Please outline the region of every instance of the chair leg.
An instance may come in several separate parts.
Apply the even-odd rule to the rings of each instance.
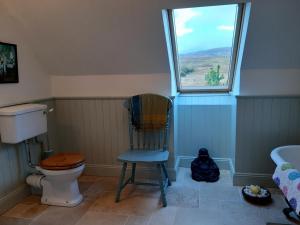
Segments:
[[[161,193],[161,198],[163,206],[164,207],[168,206],[167,205],[167,202],[165,192],[164,176],[164,174],[162,164],[157,164],[157,166],[159,173],[160,177],[159,182]]]
[[[116,197],[115,202],[119,202],[122,189],[123,189],[123,185],[126,171],[127,165],[126,161],[125,163],[124,161],[123,165],[120,178],[118,188]]]
[[[169,178],[167,170],[165,166],[165,164],[161,164],[166,178],[168,182],[168,186],[171,186],[171,182]]]
[[[131,183],[134,184],[135,180],[136,165],[136,163],[132,163],[132,170],[131,179]]]

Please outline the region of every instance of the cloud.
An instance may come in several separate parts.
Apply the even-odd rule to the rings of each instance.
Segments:
[[[221,25],[217,27],[218,30],[227,31],[233,31],[234,30],[234,26],[232,25]]]
[[[186,9],[181,9],[175,10],[175,18],[176,34],[178,37],[183,36],[186,34],[193,32],[193,29],[186,26],[186,23],[192,19],[193,17],[201,15],[200,14],[200,13],[188,8]]]

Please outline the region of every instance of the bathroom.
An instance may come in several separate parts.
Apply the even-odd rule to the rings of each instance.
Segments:
[[[40,224],[194,224],[296,224],[295,220],[288,220],[282,212],[287,205],[281,192],[272,179],[276,166],[271,157],[272,150],[280,146],[300,145],[300,48],[299,15],[300,3],[296,0],[220,0],[162,1],[131,0],[43,1],[31,0],[24,3],[19,0],[0,0],[0,42],[16,44],[18,57],[18,83],[0,83],[0,108],[24,104],[46,104],[47,134],[38,135],[38,140],[30,140],[32,164],[39,164],[42,156],[61,153],[79,153],[85,157],[83,174],[78,178],[79,190],[83,197],[81,203],[74,207],[51,206],[41,203],[41,190],[33,190],[26,182],[26,178],[37,171],[29,166],[25,143],[11,144],[0,141],[0,224]],[[194,92],[180,92],[176,79],[172,57],[172,34],[168,33],[168,23],[166,10],[173,9],[238,4],[243,4],[243,15],[240,21],[240,30],[232,88],[230,92]],[[170,122],[169,155],[167,169],[172,185],[166,191],[167,207],[162,207],[159,188],[129,185],[123,190],[120,203],[115,203],[115,196],[122,166],[117,159],[129,147],[128,113],[123,103],[132,95],[152,93],[170,97],[174,103]],[[190,176],[190,166],[200,148],[206,148],[221,170],[220,180],[215,183],[195,182]],[[270,205],[259,206],[246,202],[242,197],[241,188],[252,183],[269,189],[274,200]],[[136,178],[153,178],[155,170],[138,164]],[[41,152],[41,141],[46,152]],[[229,27],[223,27],[228,33]]]

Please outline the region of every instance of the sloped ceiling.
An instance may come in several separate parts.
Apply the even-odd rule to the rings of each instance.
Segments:
[[[44,68],[51,75],[79,75],[118,74],[156,74],[169,73],[169,67],[162,18],[162,9],[181,7],[197,6],[200,4],[225,3],[229,0],[150,0],[25,0],[0,0],[0,7],[7,11],[18,26],[17,28],[24,36]]]
[[[246,42],[245,46],[243,64],[242,69],[300,69],[300,46],[299,42],[300,38],[300,0],[252,0],[251,13],[248,29]]]
[[[158,6],[157,1],[121,0],[14,0],[6,1],[2,0],[0,7],[4,7],[20,26],[17,28],[22,30],[26,36],[29,43],[42,64],[48,73],[52,75],[113,74],[124,74],[167,73],[169,69],[163,29],[161,11]]]
[[[15,21],[24,36],[44,68],[51,75],[67,75],[130,74],[156,74],[169,73],[169,68],[162,21],[161,10],[167,8],[195,6],[201,2],[211,2],[225,3],[227,0],[122,0],[0,0],[0,5]],[[300,0],[272,0],[271,4],[269,0],[252,0],[252,6],[242,65],[242,69],[261,69],[300,68],[300,47],[299,43],[300,35],[300,13]]]

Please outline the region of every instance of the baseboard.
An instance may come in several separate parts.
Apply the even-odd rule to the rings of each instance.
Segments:
[[[232,177],[233,177],[233,176],[235,173],[235,169],[234,164],[232,159],[229,159],[229,166]]]
[[[16,204],[29,195],[30,195],[30,188],[25,184],[23,184],[18,187],[4,196],[0,198],[0,215],[2,214],[9,209],[15,206]]]
[[[87,164],[85,169],[84,171],[84,175],[105,176],[120,176],[121,166],[122,165],[112,165],[92,164]],[[151,167],[141,166],[137,165],[136,174],[137,179],[141,178],[145,179],[149,179],[156,178],[157,176],[157,169],[155,166]],[[176,181],[176,172],[175,168],[167,168],[169,176],[172,181]],[[131,171],[131,167],[129,164],[127,169],[128,175]]]
[[[265,187],[272,187],[270,188],[276,187],[272,179],[272,175],[270,174],[266,174],[248,173],[243,173],[235,172],[233,176],[233,184],[236,186],[243,186],[251,184],[254,184],[259,185]]]
[[[233,168],[232,161],[230,158],[213,158],[213,159],[221,170],[231,170],[229,171],[233,172]],[[179,168],[180,167],[190,168],[191,164],[191,163],[195,158],[196,157],[188,156],[178,156],[177,158],[176,165],[177,163]]]
[[[179,171],[180,163],[180,159],[177,155],[175,158],[175,169],[176,177]]]

